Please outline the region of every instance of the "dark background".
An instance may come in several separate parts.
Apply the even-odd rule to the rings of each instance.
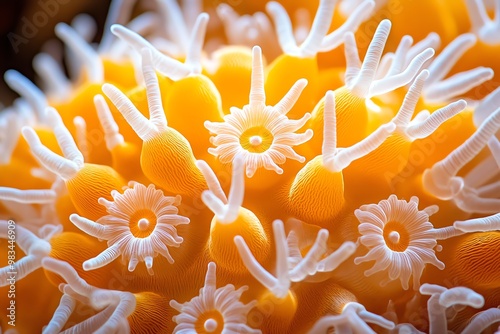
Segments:
[[[60,4],[58,9],[52,18],[48,14],[49,20],[45,25],[40,25],[33,37],[22,40],[23,42],[18,44],[17,48],[13,46],[11,40],[18,36],[23,38],[23,25],[26,25],[26,20],[32,23],[37,14],[42,19],[44,15],[36,12],[44,11],[43,6],[44,3],[54,2],[59,4],[57,0],[0,0],[0,76],[0,102],[4,105],[9,105],[16,96],[5,83],[3,79],[3,73],[9,69],[16,69],[31,79],[35,78],[32,66],[32,59],[40,50],[42,46],[46,41],[55,37],[54,32],[54,26],[59,22],[64,22],[69,23],[78,13],[86,13],[91,15],[97,22],[100,30],[97,34],[97,40],[102,33],[101,29],[104,24],[110,0],[64,0],[65,4]]]

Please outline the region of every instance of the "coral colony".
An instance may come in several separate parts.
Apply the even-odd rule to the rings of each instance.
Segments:
[[[203,4],[199,1],[154,0],[154,10],[131,17],[133,1],[113,0],[102,40],[97,46],[89,42],[89,23],[57,24],[55,32],[66,48],[69,78],[56,60],[43,52],[34,59],[40,88],[14,69],[6,72],[3,79],[20,97],[0,113],[1,312],[0,329],[6,333],[289,333],[461,333],[500,332],[500,90],[492,79],[500,66],[500,1],[466,0],[326,0],[303,2],[306,8],[266,1]]]

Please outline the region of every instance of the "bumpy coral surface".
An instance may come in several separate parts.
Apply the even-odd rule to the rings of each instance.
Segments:
[[[33,62],[43,88],[12,69],[3,76],[6,82],[20,97],[0,112],[0,332],[11,333],[324,333],[487,333],[500,330],[500,89],[493,78],[500,70],[500,0],[358,0],[202,2],[198,0],[155,0],[142,7],[134,1],[112,0],[102,41],[92,44],[92,22],[87,19],[56,25],[56,35],[64,42],[69,79],[58,60],[41,53]]]

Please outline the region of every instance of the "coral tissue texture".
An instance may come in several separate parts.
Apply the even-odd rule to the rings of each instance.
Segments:
[[[346,0],[288,1],[112,0],[102,36],[96,37],[96,22],[83,13],[70,22],[55,25],[57,40],[49,40],[32,62],[38,77],[32,81],[16,70],[7,70],[3,79],[18,98],[0,110],[0,333],[274,333],[278,334],[369,333],[500,333],[500,87],[500,0]],[[24,36],[12,33],[9,38],[20,51]],[[41,11],[24,24],[40,24]],[[52,6],[44,9],[63,8],[66,1],[54,0]]]

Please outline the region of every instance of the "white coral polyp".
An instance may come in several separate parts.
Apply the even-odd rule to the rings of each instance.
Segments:
[[[229,115],[224,116],[224,122],[220,123],[206,121],[205,126],[210,132],[217,135],[211,138],[211,143],[217,147],[208,149],[209,153],[219,158],[222,163],[231,163],[237,155],[241,154],[245,162],[247,176],[252,177],[259,168],[263,167],[268,170],[273,170],[280,174],[284,172],[277,164],[283,164],[287,158],[296,160],[304,163],[305,158],[297,154],[291,147],[307,142],[314,133],[309,129],[300,134],[294,133],[304,126],[311,116],[308,112],[300,120],[290,120],[286,115],[296,102],[307,83],[305,79],[298,80],[295,84],[280,102],[274,106],[265,106],[264,78],[261,49],[257,47],[253,47],[253,55],[252,80],[249,104],[240,109],[235,107],[231,108]]]
[[[435,254],[434,248],[437,244],[438,232],[429,221],[429,216],[438,211],[435,206],[418,211],[418,197],[412,197],[409,202],[397,199],[396,195],[391,195],[387,200],[383,200],[376,204],[364,205],[354,212],[360,223],[358,229],[361,234],[359,241],[370,250],[366,255],[354,259],[356,264],[375,260],[373,267],[364,272],[367,277],[381,271],[387,270],[389,277],[383,284],[399,278],[404,289],[408,289],[408,283],[411,275],[413,275],[413,289],[417,290],[420,285],[420,278],[426,264],[430,263],[440,269],[444,269],[444,263],[438,260]]]
[[[204,287],[200,288],[200,294],[189,301],[181,304],[174,300],[170,300],[170,306],[181,313],[172,318],[178,324],[173,331],[175,333],[213,333],[211,332],[230,334],[244,333],[251,334],[261,334],[260,330],[253,329],[246,324],[248,312],[256,305],[256,300],[244,305],[240,300],[241,294],[249,288],[244,286],[236,290],[232,283],[216,290],[216,266],[214,262],[208,264]]]
[[[284,172],[277,164],[283,164],[287,158],[305,162],[303,157],[294,152],[291,146],[302,144],[312,137],[312,133],[308,131],[302,134],[294,133],[307,122],[309,114],[296,121],[289,120],[285,115],[281,114],[272,107],[268,106],[262,109],[252,110],[248,105],[242,109],[232,108],[231,114],[224,117],[225,123],[216,123],[206,122],[206,127],[218,136],[212,137],[212,142],[218,148],[210,148],[208,152],[218,157],[222,163],[231,163],[237,154],[241,153],[245,161],[247,177],[252,177],[258,168],[263,167],[268,170],[273,170],[280,174]],[[254,130],[256,134],[244,135]]]
[[[58,307],[49,323],[43,330],[43,334],[62,333],[92,333],[96,334],[117,333],[130,333],[130,327],[127,319],[134,311],[136,307],[136,298],[132,293],[122,291],[102,289],[88,284],[85,280],[81,278],[73,267],[66,262],[54,259],[46,256],[41,263],[44,269],[62,277],[67,282],[59,285],[60,291],[64,293],[61,299]],[[77,307],[77,300],[99,312],[89,318],[82,320],[80,311],[79,313],[80,306]],[[81,322],[63,331],[75,309]]]
[[[82,267],[86,270],[91,270],[99,268],[111,262],[122,255],[123,260],[128,262],[128,271],[134,271],[138,263],[144,261],[149,273],[152,274],[153,258],[159,253],[171,263],[175,262],[169,252],[168,247],[179,247],[183,241],[182,237],[178,236],[176,226],[182,224],[186,224],[190,222],[188,218],[178,215],[177,207],[180,203],[181,197],[164,196],[163,191],[156,189],[152,184],[147,187],[139,183],[129,182],[129,188],[122,194],[116,191],[112,192],[113,201],[108,201],[103,198],[99,198],[99,203],[105,206],[109,214],[94,222],[74,214],[70,216],[70,220],[79,228],[90,235],[108,241],[108,248],[97,256],[84,262]]]

